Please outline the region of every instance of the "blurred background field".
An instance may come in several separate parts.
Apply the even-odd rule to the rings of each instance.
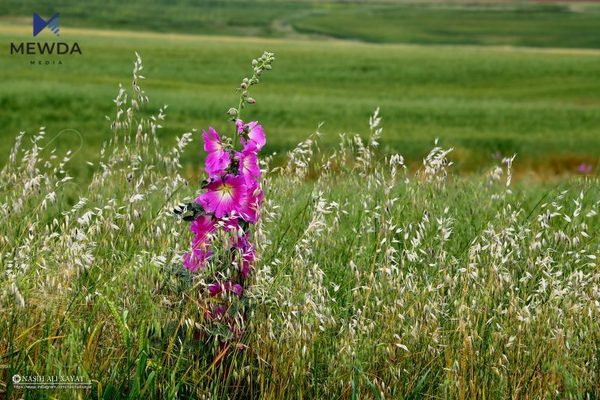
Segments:
[[[168,127],[160,134],[173,137],[193,128],[201,129],[211,124],[224,130],[227,125],[224,113],[236,100],[235,84],[247,74],[246,61],[267,49],[277,54],[276,72],[268,75],[255,93],[258,103],[246,116],[263,121],[269,135],[268,151],[283,153],[310,134],[323,121],[321,146],[337,144],[339,133],[366,133],[366,118],[379,105],[387,126],[381,142],[385,152],[401,152],[411,164],[419,161],[438,136],[445,146],[454,146],[458,170],[469,172],[487,168],[500,157],[518,153],[516,168],[543,176],[576,172],[580,164],[596,166],[600,147],[600,5],[593,2],[552,3],[523,1],[435,2],[383,1],[379,2],[237,1],[173,2],[161,1],[80,3],[70,0],[43,2],[7,0],[0,3],[0,37],[6,51],[0,59],[0,154],[4,163],[14,136],[21,130],[32,132],[45,125],[50,138],[60,133],[50,147],[77,149],[75,174],[87,174],[85,160],[96,160],[102,142],[112,135],[104,115],[112,115],[118,82],[127,83],[134,50],[143,56],[151,111],[168,104]],[[9,42],[31,41],[31,12],[47,16],[61,12],[61,38],[46,31],[34,40],[78,42],[84,54],[62,57],[63,65],[29,65],[29,60],[54,60],[47,56],[9,56]],[[183,160],[193,174],[199,166],[198,153],[188,151]]]

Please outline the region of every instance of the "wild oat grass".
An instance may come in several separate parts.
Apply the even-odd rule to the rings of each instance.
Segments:
[[[318,131],[288,154],[286,163],[275,166],[263,161],[265,198],[262,219],[254,232],[257,256],[253,280],[246,290],[249,312],[246,333],[239,343],[208,343],[197,334],[204,324],[197,300],[201,277],[193,277],[182,268],[182,256],[191,239],[186,225],[173,215],[173,208],[197,195],[198,184],[187,181],[180,171],[180,156],[194,139],[191,152],[199,152],[198,132],[184,133],[167,151],[158,143],[157,134],[166,117],[166,106],[155,116],[146,116],[142,108],[148,97],[139,86],[141,65],[136,60],[132,90],[120,89],[111,125],[115,136],[105,145],[90,182],[75,182],[69,178],[69,157],[51,152],[43,129],[35,135],[21,133],[0,176],[1,221],[0,242],[0,389],[9,398],[242,398],[278,399],[299,398],[387,398],[598,398],[600,394],[600,267],[599,187],[597,177],[564,181],[553,187],[531,182],[511,182],[512,157],[486,175],[466,179],[452,174],[451,150],[437,144],[417,171],[407,170],[400,154],[382,159],[376,151],[383,123],[377,112],[370,120],[370,139],[343,135],[335,152],[321,153]],[[78,375],[94,383],[92,390],[14,391],[12,375]]]

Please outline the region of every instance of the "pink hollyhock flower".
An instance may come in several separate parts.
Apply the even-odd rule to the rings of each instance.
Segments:
[[[201,269],[205,267],[207,259],[211,256],[211,252],[204,248],[194,248],[191,252],[185,253],[183,257],[184,259],[184,267],[191,271],[191,272],[195,272],[199,269]]]
[[[261,173],[256,152],[252,150],[256,148],[254,142],[247,142],[252,144],[249,149],[245,149],[241,152],[236,152],[236,157],[239,162],[239,170],[242,176],[244,176],[247,185],[250,185],[257,180]]]
[[[211,296],[216,296],[223,292],[232,292],[238,296],[238,297],[242,295],[243,289],[241,285],[236,283],[235,284],[228,281],[223,283],[216,282],[209,285],[208,289]]]
[[[204,144],[204,150],[208,153],[205,162],[205,168],[210,177],[218,176],[223,174],[225,170],[229,165],[230,160],[230,156],[229,152],[225,150],[225,147],[219,135],[214,128],[210,127],[208,132],[204,131],[202,133]]]
[[[240,210],[240,214],[245,221],[252,223],[256,223],[258,219],[259,215],[259,211],[263,202],[264,194],[258,182],[255,181],[251,184],[247,184],[247,190],[246,201],[244,205]]]
[[[248,140],[254,142],[256,146],[256,150],[259,151],[263,148],[266,143],[266,136],[263,128],[257,121],[253,121],[247,124],[244,124],[243,121],[238,119],[236,122],[236,126],[239,134],[243,132],[245,127],[248,131]],[[246,145],[247,142],[245,138],[241,136],[240,140],[243,145]]]
[[[219,305],[214,305],[205,310],[204,311],[204,315],[207,320],[220,320],[224,316],[227,311],[227,308],[222,304],[217,304]]]
[[[249,240],[247,234],[237,238],[236,242],[231,245],[238,250],[241,257],[241,262],[239,266],[241,273],[243,277],[247,277],[250,273],[255,259],[255,248]]]
[[[242,141],[243,147],[242,152],[247,153],[252,153],[256,154],[260,151],[259,150],[255,141],[250,140],[246,141],[244,140],[246,139],[242,138],[239,140]]]
[[[583,163],[581,163],[578,167],[577,169],[579,173],[584,174],[589,174],[592,172],[593,168],[591,164]]]
[[[222,220],[223,222],[223,227],[225,231],[230,233],[232,232],[236,232],[236,236],[238,231],[240,231],[240,227],[237,216],[233,218],[226,218]]]
[[[236,176],[229,174],[222,178],[217,178],[206,186],[207,191],[199,196],[195,201],[202,205],[207,212],[212,213],[219,219],[235,211],[239,213],[242,206],[246,203],[247,189],[243,176]]]
[[[190,229],[195,236],[193,242],[194,247],[200,244],[206,244],[208,241],[208,236],[215,231],[216,222],[211,215],[202,215],[194,220],[191,224]]]
[[[243,250],[243,249],[247,248],[249,242],[245,231],[238,226],[234,229],[229,229],[228,232],[233,233],[230,239],[231,248],[235,249],[239,249]]]

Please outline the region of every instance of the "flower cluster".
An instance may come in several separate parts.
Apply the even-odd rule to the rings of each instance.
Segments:
[[[239,307],[234,306],[235,299],[242,299],[244,285],[252,271],[255,258],[255,248],[250,239],[250,227],[258,222],[264,195],[260,182],[261,173],[258,155],[266,143],[266,136],[262,126],[256,121],[245,123],[241,120],[241,111],[246,105],[255,104],[256,100],[250,97],[248,91],[249,87],[259,83],[259,77],[263,71],[270,70],[275,57],[272,53],[266,52],[260,57],[252,61],[253,75],[249,78],[244,78],[240,86],[240,102],[237,108],[231,108],[227,113],[235,125],[235,140],[222,136],[212,127],[202,132],[205,154],[205,171],[208,178],[201,183],[203,191],[187,208],[193,214],[184,218],[192,222],[190,228],[194,236],[191,250],[183,256],[183,266],[194,274],[204,269],[210,279],[202,294],[204,299],[209,299],[202,308],[205,319],[227,325],[229,333],[238,338],[243,331],[243,316],[240,320]]]
[[[245,124],[239,119],[236,124],[240,142],[242,146],[241,152],[234,150],[212,127],[202,133],[206,153],[205,168],[208,178],[203,185],[204,192],[196,198],[196,203],[200,205],[203,211],[191,224],[191,230],[194,235],[192,250],[184,256],[184,266],[193,272],[204,267],[211,254],[211,242],[217,227],[222,227],[225,231],[233,234],[232,247],[243,252],[243,261],[240,271],[243,278],[248,276],[254,255],[254,249],[247,237],[247,224],[256,224],[263,198],[263,193],[260,183],[260,170],[258,162],[258,153],[266,143],[265,133],[261,125],[256,122]]]
[[[227,257],[237,270],[230,280],[216,280],[208,285],[206,292],[210,297],[218,297],[223,294],[241,297],[245,280],[251,272],[255,256],[255,249],[249,238],[249,226],[258,222],[263,196],[260,180],[261,173],[258,161],[258,154],[267,141],[262,126],[255,121],[246,124],[240,120],[236,120],[236,130],[241,149],[237,150],[212,127],[202,133],[206,155],[205,162],[205,171],[209,178],[203,182],[203,191],[194,202],[201,207],[190,227],[193,234],[192,249],[184,255],[184,267],[193,273],[205,268],[213,255],[214,247],[224,248],[223,243],[216,240],[218,230],[228,234]],[[227,309],[223,303],[209,310],[208,316],[212,319],[225,317]]]

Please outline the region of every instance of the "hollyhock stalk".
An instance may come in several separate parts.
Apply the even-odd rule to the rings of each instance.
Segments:
[[[258,83],[261,73],[270,69],[275,57],[272,53],[266,52],[261,57],[252,61],[253,75],[249,78],[244,78],[239,88],[241,92],[238,108],[232,108],[227,112],[235,126],[234,140],[222,137],[213,126],[202,132],[203,146],[205,153],[205,170],[207,177],[202,186],[202,191],[193,203],[187,204],[194,214],[185,218],[193,220],[190,229],[194,236],[191,251],[183,256],[183,266],[195,275],[206,271],[212,281],[201,291],[201,300],[205,299],[206,306],[202,307],[205,320],[208,324],[227,324],[233,339],[239,340],[244,331],[245,312],[231,316],[229,311],[240,307],[232,307],[233,302],[241,301],[245,290],[244,285],[251,275],[256,257],[255,248],[251,240],[251,226],[259,221],[261,207],[264,195],[260,180],[259,153],[266,143],[265,131],[258,121],[245,122],[241,118],[242,109],[247,105],[257,103],[248,93],[249,87]],[[229,241],[216,240],[219,235],[229,236]]]

